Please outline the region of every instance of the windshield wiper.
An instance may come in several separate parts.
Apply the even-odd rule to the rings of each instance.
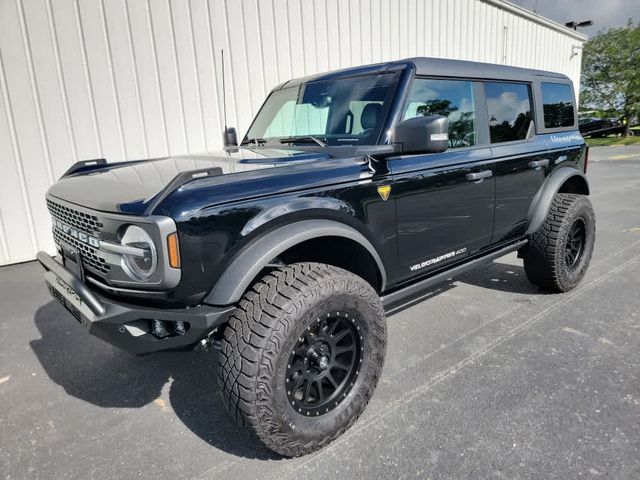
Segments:
[[[266,140],[263,138],[254,138],[252,139],[248,139],[242,142],[240,146],[248,145],[252,144],[256,146],[261,146],[266,144]]]
[[[307,136],[300,136],[280,139],[280,143],[285,143],[306,142],[313,141],[318,145],[322,147],[328,147],[327,143],[314,136],[309,135]]]

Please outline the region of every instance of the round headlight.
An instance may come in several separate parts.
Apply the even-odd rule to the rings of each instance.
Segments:
[[[141,251],[140,254],[124,254],[121,261],[123,269],[128,276],[135,280],[146,280],[150,278],[156,270],[157,266],[157,252],[152,239],[145,230],[137,226],[131,225],[126,230],[121,239],[121,244],[127,246],[136,247]]]

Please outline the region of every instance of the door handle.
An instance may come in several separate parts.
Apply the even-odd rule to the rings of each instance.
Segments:
[[[531,168],[536,169],[541,167],[545,167],[549,165],[549,159],[542,159],[540,160],[530,161],[528,165],[530,169]]]
[[[483,179],[492,177],[493,173],[492,170],[485,170],[485,171],[470,173],[466,174],[466,177],[467,181],[471,181],[478,182],[483,180]]]

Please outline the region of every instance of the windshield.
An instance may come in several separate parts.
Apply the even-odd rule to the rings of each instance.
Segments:
[[[246,135],[243,144],[266,145],[300,144],[305,143],[321,145],[369,145],[377,143],[394,91],[398,74],[379,74],[326,81],[310,82],[274,91],[270,94]]]

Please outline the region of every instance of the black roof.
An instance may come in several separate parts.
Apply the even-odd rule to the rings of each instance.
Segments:
[[[523,68],[496,64],[468,61],[426,57],[414,57],[396,61],[348,68],[289,80],[276,88],[282,88],[286,86],[292,86],[311,81],[328,80],[348,76],[371,73],[379,73],[407,68],[412,65],[416,69],[416,74],[421,75],[501,80],[530,81],[537,77],[567,81],[571,80],[565,75],[547,71]]]

